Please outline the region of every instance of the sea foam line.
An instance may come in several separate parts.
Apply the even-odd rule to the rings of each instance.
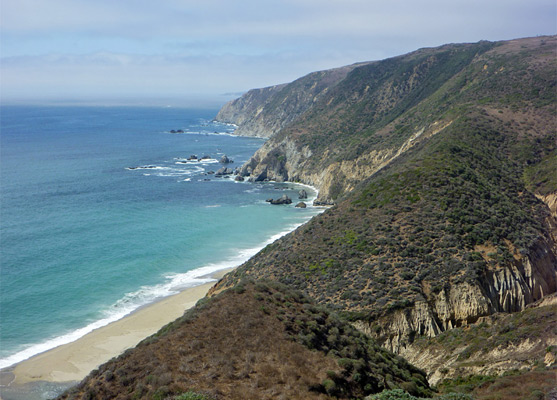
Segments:
[[[93,331],[123,318],[140,308],[172,295],[176,294],[185,289],[216,281],[217,279],[209,276],[213,273],[241,265],[265,247],[304,224],[315,215],[323,211],[322,209],[317,209],[302,221],[291,224],[283,231],[271,236],[260,245],[250,248],[238,250],[237,255],[216,263],[210,263],[206,265],[184,273],[176,273],[165,276],[166,282],[151,286],[143,286],[139,290],[125,294],[121,299],[104,311],[104,317],[85,326],[68,333],[49,339],[44,342],[31,345],[25,349],[0,360],[0,369],[7,368],[32,357],[65,344],[73,342]]]

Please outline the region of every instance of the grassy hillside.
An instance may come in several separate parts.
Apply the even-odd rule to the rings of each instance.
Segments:
[[[356,67],[304,115],[266,142],[265,156],[249,168],[273,170],[302,181],[320,176],[336,205],[295,232],[270,245],[222,281],[220,287],[229,287],[245,277],[274,279],[308,293],[312,298],[337,310],[395,349],[409,345],[417,335],[437,335],[444,330],[468,324],[490,313],[519,311],[534,301],[557,290],[557,222],[547,205],[536,196],[557,193],[556,171],[557,127],[557,77],[556,36],[503,42],[444,46]],[[369,155],[376,155],[378,167],[367,175],[360,173],[372,159]],[[288,164],[293,155],[302,161]],[[290,150],[297,146],[299,155]]]
[[[269,246],[228,277],[226,281],[246,276],[275,278],[296,288],[306,290],[319,301],[333,305],[340,309],[355,312],[366,310],[366,317],[371,318],[391,309],[408,306],[417,299],[428,299],[430,292],[437,293],[446,286],[462,281],[475,282],[483,276],[488,269],[511,263],[522,254],[526,253],[540,241],[551,242],[549,230],[545,222],[549,216],[548,208],[527,189],[523,180],[524,167],[516,161],[513,151],[515,138],[497,128],[504,123],[495,116],[471,113],[454,121],[452,125],[425,145],[420,146],[364,182],[335,207],[314,219],[296,232]],[[547,150],[538,149],[543,154],[552,152],[555,144],[552,138],[545,137]]]
[[[252,283],[248,282],[203,302],[152,337],[96,370],[78,386],[60,397],[64,399],[149,399],[194,398],[194,393],[202,399],[322,399],[329,398],[354,399],[386,389],[402,388],[415,394],[431,394],[424,373],[397,356],[379,347],[374,341],[323,308],[317,306],[301,294],[275,283]]]
[[[327,73],[316,73],[287,85],[247,95],[242,101],[228,105],[225,114],[242,119],[238,106],[260,116],[249,123],[266,132],[281,127],[242,170],[256,180],[287,179],[318,185],[325,199],[336,204],[294,232],[273,243],[220,281],[209,299],[132,350],[106,364],[61,398],[182,399],[230,399],[409,398],[432,396],[425,373],[377,344],[407,355],[431,376],[446,380],[439,384],[441,392],[460,391],[478,398],[544,398],[554,373],[539,361],[542,344],[555,337],[556,322],[554,308],[528,308],[529,304],[557,291],[557,221],[548,204],[557,197],[557,36],[504,42],[451,45],[427,49],[383,61],[359,64]],[[482,357],[512,360],[492,374],[483,373]],[[289,109],[297,111],[294,119],[280,120]],[[528,379],[535,387],[519,384]],[[508,376],[494,376],[505,370]],[[522,367],[534,370],[511,371]]]
[[[416,144],[426,140],[456,119],[480,113],[494,117],[504,125],[495,129],[514,135],[516,160],[530,165],[540,162],[549,149],[544,145],[538,146],[535,140],[552,134],[555,142],[556,51],[556,37],[515,40],[508,42],[481,42],[473,44],[449,45],[431,49],[423,49],[406,55],[377,62],[354,66],[342,81],[322,93],[305,113],[276,133],[246,166],[244,173],[254,173],[254,179],[285,179],[310,183],[320,188],[322,200],[335,201],[374,172],[373,163],[379,168]],[[299,89],[294,83],[284,87],[281,91],[282,102],[296,94]],[[281,109],[286,107],[281,101]]]
[[[432,49],[425,49],[406,55],[364,65],[355,69],[325,97],[293,125],[278,135],[299,137],[299,145],[308,145],[317,154],[316,163],[325,150],[344,160],[356,158],[361,152],[399,145],[420,127],[437,120],[452,119],[466,113],[470,107],[487,110],[497,109],[508,115],[507,111],[524,113],[516,119],[522,119],[523,130],[536,135],[542,127],[523,117],[529,113],[538,114],[543,108],[546,121],[555,117],[554,105],[556,92],[555,79],[556,64],[555,57],[555,38],[542,39],[528,39],[510,42],[481,42],[474,44],[448,45]]]

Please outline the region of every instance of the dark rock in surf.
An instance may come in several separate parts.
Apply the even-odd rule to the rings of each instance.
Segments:
[[[282,198],[272,200],[271,203],[271,204],[276,205],[291,204],[292,202],[292,201],[286,194],[281,197]]]
[[[229,168],[225,167],[221,167],[215,174],[215,176],[222,176],[229,175],[233,174],[233,170]]]

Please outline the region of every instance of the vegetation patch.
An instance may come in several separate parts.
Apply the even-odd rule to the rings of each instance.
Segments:
[[[424,373],[401,358],[381,348],[372,340],[332,313],[300,293],[275,282],[258,282],[242,281],[238,286],[202,302],[183,317],[165,327],[157,334],[121,356],[108,362],[95,371],[79,385],[62,395],[62,399],[106,398],[190,400],[243,399],[249,398],[272,399],[279,393],[290,399],[323,399],[332,397],[342,399],[362,398],[385,389],[402,388],[416,395],[431,393]]]

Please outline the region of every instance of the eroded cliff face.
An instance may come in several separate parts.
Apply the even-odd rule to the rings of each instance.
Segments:
[[[549,193],[551,194],[541,195],[537,195],[537,197],[547,205],[553,217],[557,219],[557,193]]]
[[[426,127],[417,130],[399,146],[383,149],[373,149],[351,160],[330,161],[333,155],[327,150],[320,157],[323,167],[319,169],[309,165],[315,158],[309,146],[300,146],[296,140],[289,136],[264,144],[241,169],[241,175],[250,177],[251,181],[258,181],[271,180],[279,182],[289,181],[300,182],[314,186],[318,189],[317,204],[333,204],[339,195],[350,192],[363,180],[373,175],[416,145],[432,137],[451,125],[452,121],[436,121]]]
[[[278,121],[270,121],[266,124],[256,124],[252,121],[257,118],[263,110],[265,106],[273,96],[286,86],[286,84],[250,90],[239,98],[233,100],[225,104],[220,110],[215,118],[216,121],[238,125],[237,134],[246,136],[267,137],[271,136],[280,124]]]
[[[434,385],[443,379],[472,375],[497,375],[510,370],[529,370],[542,365],[549,367],[556,364],[557,328],[557,297],[553,294],[515,314],[497,313],[480,318],[474,324],[443,333],[434,338],[427,339],[422,338],[401,349],[398,354],[427,372],[429,382]]]
[[[354,322],[357,328],[377,339],[383,346],[400,355],[428,373],[429,384],[435,384],[444,379],[467,375],[481,374],[485,375],[498,374],[513,369],[530,369],[545,362],[548,366],[555,364],[555,354],[546,351],[557,345],[557,325],[554,317],[546,323],[542,320],[533,318],[531,322],[527,321],[523,330],[518,333],[517,322],[496,328],[496,334],[509,334],[509,340],[501,340],[493,345],[480,346],[478,342],[491,340],[487,333],[482,337],[473,336],[474,342],[454,339],[455,335],[483,327],[495,325],[503,318],[520,319],[522,313],[533,307],[545,307],[545,313],[551,316],[557,311],[557,250],[554,241],[539,240],[528,254],[506,265],[490,269],[475,285],[468,282],[452,285],[436,293],[430,293],[425,301],[416,302],[413,307],[396,311],[370,323],[362,321]],[[454,347],[446,348],[451,340],[456,343]],[[535,334],[529,334],[529,327]]]
[[[501,312],[509,313],[522,311],[529,305],[557,291],[557,249],[554,242],[540,239],[528,253],[502,266],[498,265],[488,269],[482,277],[474,283],[466,282],[453,284],[437,293],[425,290],[426,300],[417,302],[413,307],[393,312],[371,323],[360,321],[355,325],[363,331],[377,338],[386,347],[397,354],[403,354],[417,336],[434,337],[447,330],[477,322],[482,317]]]

